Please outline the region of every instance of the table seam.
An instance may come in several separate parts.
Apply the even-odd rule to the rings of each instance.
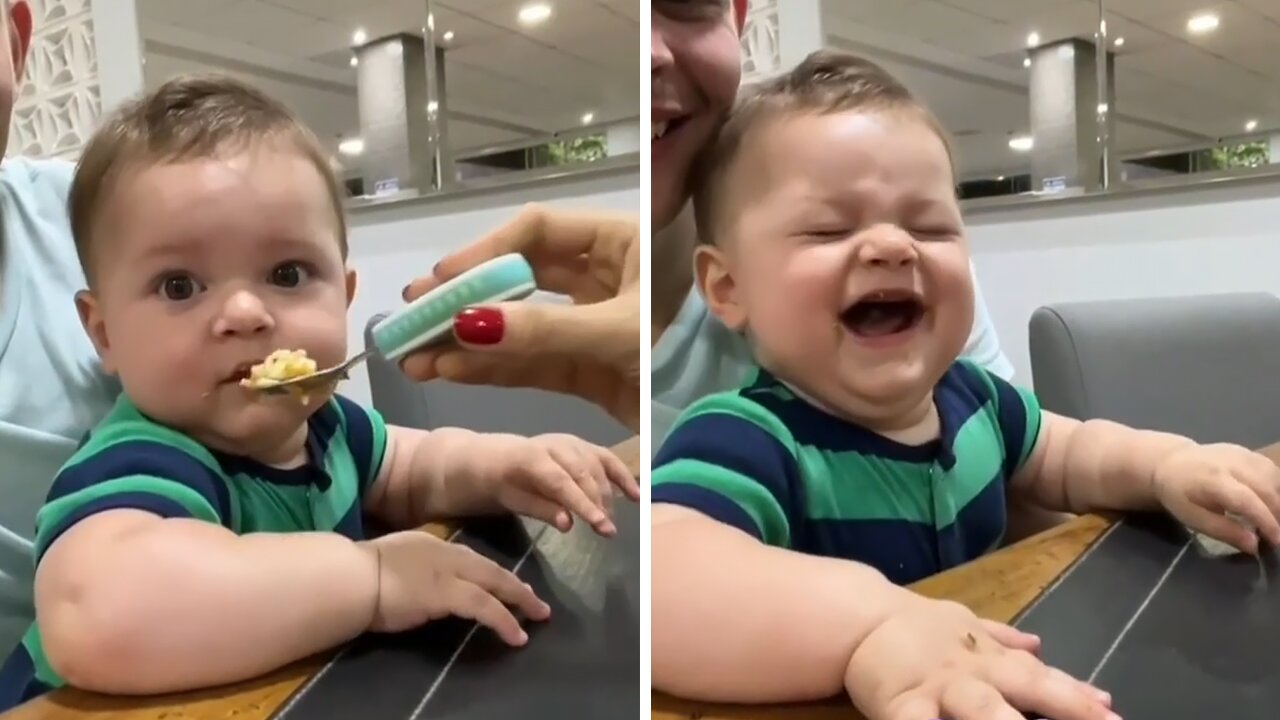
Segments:
[[[408,720],[417,720],[425,709],[433,695],[443,683],[445,678],[463,652],[474,635],[481,627],[480,623],[475,622],[427,690],[421,701],[409,716]],[[530,539],[529,546],[521,557],[512,568],[511,573],[517,575],[519,571],[526,561],[533,553],[536,547],[536,536]]]

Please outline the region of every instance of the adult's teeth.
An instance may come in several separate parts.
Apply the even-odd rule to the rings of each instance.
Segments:
[[[668,125],[668,121],[652,122],[652,135],[651,139],[660,139],[666,132]]]

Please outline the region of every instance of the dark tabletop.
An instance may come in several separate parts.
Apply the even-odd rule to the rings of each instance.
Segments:
[[[489,630],[455,618],[433,623],[421,630],[395,635],[370,635],[360,638],[306,684],[272,716],[278,720],[406,720],[410,718],[489,720],[520,718],[636,718],[640,709],[639,566],[639,514],[637,505],[621,499],[615,503],[617,537],[599,538],[581,521],[566,535],[538,522],[505,518],[470,522],[455,539],[515,570],[553,609],[546,623],[525,623],[531,639],[523,649],[508,648]]]

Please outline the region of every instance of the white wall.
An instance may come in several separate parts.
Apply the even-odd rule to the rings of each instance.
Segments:
[[[1280,294],[1280,179],[1272,178],[1126,197],[1063,200],[1012,208],[995,208],[970,211],[967,220],[973,255],[982,289],[1003,347],[1016,369],[1018,382],[1030,386],[1032,380],[1028,347],[1028,322],[1033,311],[1042,305],[1072,301],[1209,294],[1243,291],[1263,291]]]
[[[401,305],[401,289],[415,277],[429,273],[434,264],[446,254],[477,239],[513,218],[525,203],[535,201],[562,208],[622,211],[638,214],[643,200],[639,190],[639,173],[638,168],[576,179],[552,181],[506,190],[492,190],[458,199],[413,201],[377,209],[358,210],[350,215],[350,262],[359,275],[358,292],[348,317],[349,350],[353,353],[364,347],[364,327],[371,317]],[[361,366],[339,390],[358,402],[371,402],[367,374]]]

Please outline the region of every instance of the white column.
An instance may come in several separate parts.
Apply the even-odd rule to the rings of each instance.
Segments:
[[[606,156],[613,156],[640,152],[640,137],[641,131],[639,119],[633,119],[610,124],[605,127],[606,143]]]
[[[14,108],[7,154],[75,159],[90,137],[104,108],[109,109],[142,89],[141,45],[134,0],[28,0],[33,14],[34,30],[25,73]]]

